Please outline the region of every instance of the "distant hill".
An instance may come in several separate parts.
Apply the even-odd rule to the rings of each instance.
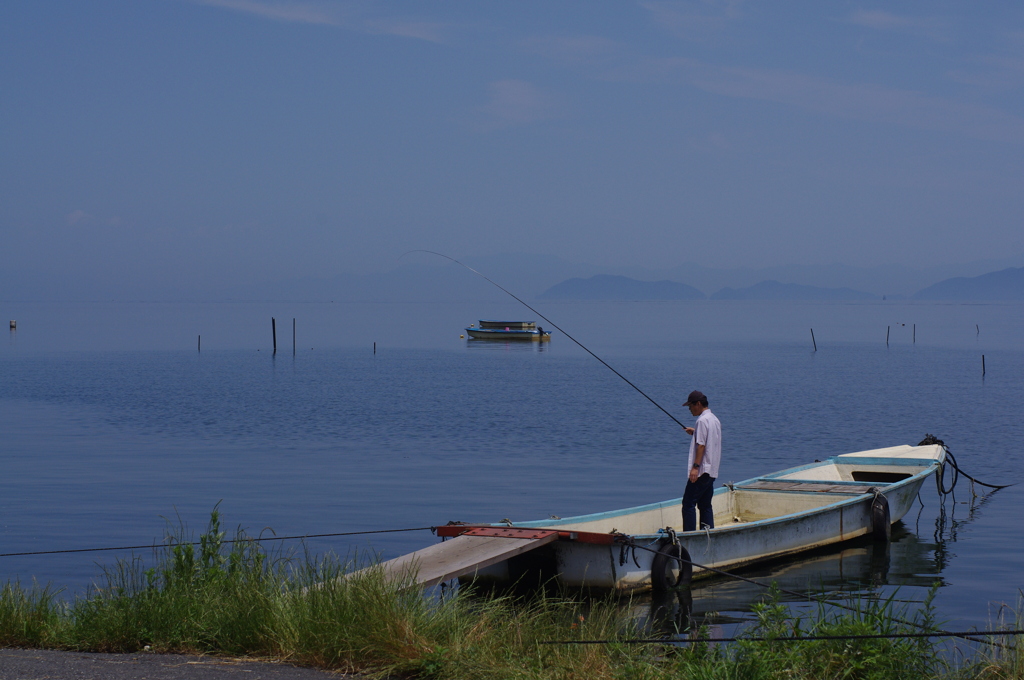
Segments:
[[[711,299],[720,300],[796,300],[817,301],[840,300],[871,300],[878,299],[877,295],[848,288],[828,288],[797,284],[784,284],[777,281],[763,281],[749,287],[736,289],[726,287],[711,295]]]
[[[701,291],[691,286],[674,281],[664,280],[651,282],[638,280],[623,276],[600,274],[587,279],[573,278],[560,282],[537,296],[541,299],[606,300],[690,300],[705,299],[706,295]]]
[[[1024,268],[1009,268],[974,277],[958,277],[947,279],[919,291],[913,295],[913,299],[931,300],[1024,300]]]

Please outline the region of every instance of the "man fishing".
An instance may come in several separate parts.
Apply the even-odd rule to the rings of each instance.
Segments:
[[[696,510],[700,512],[701,528],[714,528],[714,515],[712,507],[713,484],[718,475],[721,452],[721,422],[709,409],[707,397],[701,391],[693,390],[688,397],[688,401],[684,404],[697,419],[693,427],[683,427],[692,438],[689,449],[688,464],[688,479],[682,500],[683,531],[693,531],[697,529]]]

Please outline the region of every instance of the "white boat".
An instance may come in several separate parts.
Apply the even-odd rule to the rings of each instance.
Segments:
[[[484,583],[556,582],[565,586],[626,591],[648,588],[663,589],[713,573],[710,569],[733,568],[871,534],[888,541],[891,523],[900,520],[909,510],[925,480],[937,472],[946,458],[943,445],[905,445],[846,454],[720,487],[713,494],[715,529],[681,532],[681,498],[642,506],[567,518],[484,525],[452,524],[437,528],[437,535],[450,540],[384,563],[385,571],[415,576],[415,583],[429,585],[456,578]]]
[[[550,332],[546,332],[532,321],[479,320],[479,327],[472,325],[465,329],[471,339],[486,340],[517,340],[550,341]]]

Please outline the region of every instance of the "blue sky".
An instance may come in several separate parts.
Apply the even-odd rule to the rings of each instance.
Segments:
[[[511,252],[550,255],[603,265],[753,267],[795,263],[876,265],[1004,258],[1024,254],[1024,6],[1011,3],[623,2],[366,2],[262,0],[154,0],[70,2],[5,1],[0,8],[0,269],[58,276],[113,276],[125,282],[245,281],[387,270],[410,248],[431,248],[459,257]]]

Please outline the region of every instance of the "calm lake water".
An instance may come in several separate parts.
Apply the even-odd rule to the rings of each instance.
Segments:
[[[671,420],[556,330],[551,344],[488,344],[458,339],[464,327],[480,318],[535,316],[497,298],[490,302],[426,305],[292,304],[0,304],[0,317],[19,321],[0,351],[0,553],[143,544],[161,540],[169,520],[201,529],[218,502],[227,525],[287,535],[428,526],[453,521],[523,520],[596,512],[678,497],[684,484],[686,439]],[[704,301],[647,303],[537,303],[539,308],[685,422],[692,420],[680,403],[691,389],[703,389],[725,428],[721,484],[836,454],[918,441],[928,432],[943,438],[969,474],[994,483],[1023,482],[1024,305],[912,304],[737,303]],[[1020,485],[977,499],[963,480],[943,508],[930,482],[916,508],[894,530],[895,542],[884,552],[869,543],[847,545],[744,573],[776,579],[788,589],[898,590],[898,599],[918,602],[936,581],[938,614],[952,626],[986,626],[1002,602],[1016,607],[1024,581]],[[118,553],[0,558],[0,579],[40,580],[81,592]],[[433,543],[429,531],[308,541],[315,551],[375,550],[385,559]],[[721,580],[694,590],[694,609],[725,621],[746,618],[753,588]],[[278,354],[271,354],[271,315],[278,319]],[[292,318],[296,319],[297,345],[292,352]]]

